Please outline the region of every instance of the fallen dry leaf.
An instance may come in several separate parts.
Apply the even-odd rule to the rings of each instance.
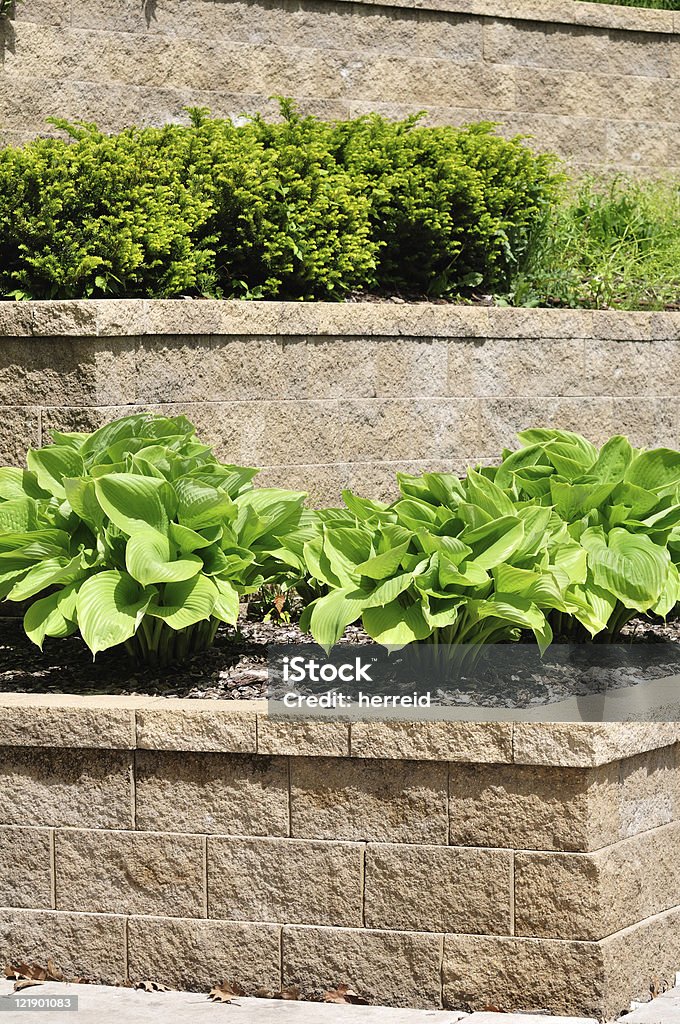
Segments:
[[[209,993],[208,997],[212,1002],[227,1003],[232,1003],[232,996],[243,996],[245,993],[243,988],[236,983],[223,981],[220,985],[213,987]]]
[[[14,992],[18,992],[26,988],[38,986],[42,986],[43,982],[39,980],[29,980],[25,979],[21,980],[15,981],[13,988]]]
[[[340,984],[337,988],[326,991],[323,997],[323,1001],[327,1003],[347,1004],[358,1005],[368,1005],[368,1000],[357,993],[345,984]]]
[[[279,995],[281,999],[286,1000],[300,1000],[301,996],[300,989],[296,986],[293,985],[286,989],[282,989]]]

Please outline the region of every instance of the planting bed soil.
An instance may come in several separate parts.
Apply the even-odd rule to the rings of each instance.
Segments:
[[[224,625],[218,632],[214,647],[185,663],[166,670],[137,666],[117,651],[100,652],[94,664],[90,653],[78,637],[46,641],[42,655],[24,634],[20,618],[0,617],[0,692],[143,695],[217,700],[260,699],[267,696],[267,649],[269,645],[314,643],[312,637],[302,632],[296,624],[275,624],[251,621],[242,616],[235,630]],[[658,624],[639,617],[624,627],[622,642],[615,645],[588,645],[588,651],[603,656],[591,668],[578,663],[581,650],[586,658],[586,645],[571,647],[576,653],[575,663],[567,664],[547,652],[542,671],[525,659],[527,644],[508,645],[508,671],[484,670],[432,695],[434,703],[451,706],[472,705],[525,708],[619,688],[680,673],[680,619]],[[349,626],[340,643],[355,645],[374,643],[359,626]]]

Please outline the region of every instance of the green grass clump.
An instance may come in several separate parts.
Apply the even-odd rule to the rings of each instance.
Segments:
[[[589,2],[604,3],[611,5],[653,9],[674,10],[680,10],[680,0],[589,0]]]
[[[569,307],[635,309],[662,309],[680,302],[680,182],[671,180],[633,180],[623,177],[608,180],[589,176],[574,184],[561,202],[552,209],[534,237],[528,262],[516,278],[508,300],[515,305],[551,305]]]

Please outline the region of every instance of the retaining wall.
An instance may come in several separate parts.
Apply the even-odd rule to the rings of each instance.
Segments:
[[[226,977],[252,993],[296,985],[309,997],[346,982],[372,1002],[426,1007],[526,1009],[611,1018],[673,976],[680,963],[680,788],[679,727],[674,724],[349,723],[269,719],[264,703],[3,695],[0,706],[0,963],[53,960],[69,973],[113,980],[151,980],[202,991]]]
[[[579,430],[600,444],[613,433],[627,433],[635,444],[680,446],[680,314],[511,309],[428,304],[310,303],[115,300],[114,301],[0,303],[0,463],[23,463],[27,447],[49,442],[49,429],[89,430],[140,407],[188,415],[226,461],[263,467],[259,482],[308,489],[313,502],[335,504],[346,486],[375,497],[393,496],[395,470],[463,472],[468,464],[499,457],[503,445],[513,445],[516,431],[535,424]]]
[[[578,166],[653,170],[680,165],[680,15],[669,11],[641,10],[562,0],[357,0],[17,0],[15,20],[0,22],[0,140],[15,143],[45,132],[48,115],[95,121],[107,131],[133,124],[156,124],[186,119],[185,106],[207,106],[220,116],[276,111],[273,94],[297,97],[304,110],[334,119],[377,110],[393,118],[428,109],[431,122],[457,124],[482,118],[500,122],[505,133],[532,133],[539,148],[555,150]]]

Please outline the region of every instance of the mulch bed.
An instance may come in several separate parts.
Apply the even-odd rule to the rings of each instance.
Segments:
[[[167,670],[140,668],[111,650],[98,655],[94,666],[91,654],[78,637],[46,641],[43,654],[25,636],[20,618],[0,618],[0,692],[143,695],[222,700],[264,698],[267,690],[267,645],[314,642],[294,624],[264,623],[241,618],[236,628],[221,626],[213,648],[182,665]],[[520,656],[516,669],[509,668],[501,676],[493,672],[483,680],[468,681],[438,692],[436,700],[440,704],[529,707],[612,687],[632,685],[642,677],[655,678],[680,672],[680,620],[659,624],[636,618],[625,629],[622,645],[615,645],[624,656],[623,662],[612,668],[579,669],[571,665],[551,664],[549,655],[541,669],[527,668]],[[341,643],[368,644],[373,641],[357,626],[348,627]],[[624,647],[635,654],[635,668],[626,668]],[[606,645],[593,645],[608,654]],[[523,645],[511,645],[520,654]]]

